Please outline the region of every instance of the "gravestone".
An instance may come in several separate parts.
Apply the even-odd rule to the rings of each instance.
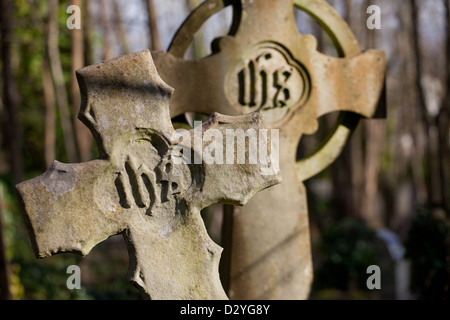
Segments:
[[[129,278],[148,299],[227,299],[219,279],[218,265],[222,249],[209,238],[200,215],[201,208],[217,203],[244,204],[254,193],[280,182],[279,172],[274,171],[270,174],[260,174],[269,165],[277,166],[277,155],[266,158],[265,164],[235,163],[220,164],[204,161],[196,161],[191,165],[186,151],[195,155],[202,152],[212,144],[226,142],[217,140],[192,148],[190,141],[197,138],[203,139],[209,129],[224,136],[231,130],[260,130],[265,126],[259,113],[236,117],[213,114],[200,128],[176,134],[169,115],[169,101],[174,90],[163,82],[156,71],[150,52],[147,50],[81,69],[77,73],[83,100],[79,117],[95,136],[100,155],[99,159],[77,164],[66,164],[55,161],[43,175],[18,185],[17,189],[24,206],[26,219],[34,251],[38,258],[44,258],[58,253],[73,252],[86,255],[95,245],[113,235],[122,234],[127,244],[130,259]],[[268,148],[272,148],[272,141],[263,135],[258,135],[258,143]],[[174,150],[178,150],[179,156],[176,162]]]
[[[176,88],[171,107],[171,118],[187,112],[208,113],[215,111],[230,115],[240,115],[255,111],[263,112],[270,128],[280,128],[280,165],[283,178],[282,184],[258,194],[242,208],[235,208],[233,213],[229,296],[233,299],[304,299],[308,297],[313,275],[306,194],[303,182],[322,171],[336,159],[361,117],[369,118],[374,115],[383,88],[386,65],[385,52],[372,49],[362,54],[352,32],[331,6],[323,0],[233,0],[229,1],[206,0],[188,17],[176,34],[168,51],[154,53],[155,63],[163,79]],[[211,55],[197,61],[186,61],[183,57],[195,34],[207,19],[229,5],[233,6],[233,22],[228,36],[213,41]],[[317,152],[296,163],[297,146],[303,134],[312,134],[318,129],[318,117],[337,111],[342,112],[333,132]],[[317,51],[317,41],[313,36],[299,34],[295,21],[294,5],[312,16],[329,33],[341,57],[331,57]]]

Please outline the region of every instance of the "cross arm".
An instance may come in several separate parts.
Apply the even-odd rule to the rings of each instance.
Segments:
[[[385,52],[378,50],[371,50],[348,58],[338,58],[327,56],[317,51],[313,51],[306,62],[308,73],[310,74],[311,90],[307,101],[294,116],[292,123],[296,129],[297,135],[312,134],[317,130],[317,119],[328,113],[342,111],[352,112],[366,118],[371,118],[375,113],[385,81],[386,61]]]
[[[329,112],[340,111],[350,111],[359,114],[364,117],[369,118],[374,115],[384,83],[386,67],[386,59],[384,51],[376,50],[370,50],[366,52],[350,58],[335,58],[324,55],[318,52],[314,55],[313,60],[310,66],[310,73],[314,74],[312,81],[312,87],[310,103],[316,105],[317,118]]]
[[[82,100],[80,111],[78,118],[92,131],[97,143],[101,158],[106,159],[110,157],[117,141],[139,129],[151,128],[168,137],[172,134],[173,128],[169,112],[169,104],[173,89],[162,80],[156,69],[149,49],[116,58],[99,64],[86,67],[77,71],[77,78],[79,83]]]
[[[85,256],[98,243],[113,235],[120,233],[125,226],[116,218],[115,209],[110,207],[108,212],[100,209],[102,192],[104,192],[103,179],[99,176],[109,168],[108,162],[101,160],[96,160],[80,164],[65,164],[55,161],[45,173],[34,179],[23,182],[16,187],[25,211],[25,218],[34,252],[37,258],[44,258],[58,253],[67,252],[79,253]]]
[[[200,127],[184,133],[183,142],[187,136],[189,142],[194,144],[193,152],[198,156],[201,152],[203,159],[202,170],[203,184],[201,189],[192,195],[191,200],[196,208],[202,209],[207,206],[218,203],[226,203],[243,206],[255,193],[282,182],[279,165],[278,129],[267,130],[265,122],[261,113],[257,112],[241,116],[233,117],[215,113]],[[201,145],[197,142],[201,139]]]

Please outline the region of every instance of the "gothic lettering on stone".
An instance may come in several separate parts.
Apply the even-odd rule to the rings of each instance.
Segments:
[[[150,208],[154,205],[160,203],[160,198],[157,199],[157,193],[155,192],[156,180],[154,172],[150,171],[147,166],[143,164],[137,167],[135,158],[131,157],[124,163],[125,170],[119,172],[115,182],[120,199],[120,203],[123,208],[130,208],[134,204],[141,208]]]
[[[163,203],[169,201],[171,197],[175,196],[181,193],[182,179],[186,178],[186,175],[180,175],[179,166],[174,166],[169,155],[160,157],[157,151],[148,139],[138,139],[131,143],[122,162],[123,162],[122,170],[116,173],[115,184],[120,201],[121,207],[128,209],[135,207],[147,209],[147,214],[151,215],[152,208],[157,208]],[[153,132],[152,139],[159,141],[159,145],[163,145],[165,150],[170,150],[164,138]],[[147,149],[154,150],[150,154]]]
[[[238,63],[236,68],[228,75],[227,84],[227,96],[231,103],[245,109],[246,112],[251,112],[259,110],[269,114],[268,119],[275,121],[282,119],[287,113],[289,108],[301,106],[306,100],[309,94],[309,81],[307,72],[299,62],[295,60],[286,48],[274,42],[265,42],[259,44],[251,49],[249,54],[242,60]]]
[[[270,70],[270,63],[274,56],[270,49],[266,49],[258,55],[255,59],[251,59],[238,74],[239,90],[239,103],[243,106],[258,107],[263,109],[267,109],[279,107],[284,107],[291,102],[291,91],[288,83],[294,71],[294,67],[285,65],[275,70]]]

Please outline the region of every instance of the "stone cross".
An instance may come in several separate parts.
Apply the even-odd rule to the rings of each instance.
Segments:
[[[147,50],[81,69],[77,73],[82,96],[82,105],[79,117],[95,136],[100,155],[99,159],[79,164],[66,164],[55,161],[43,175],[18,185],[17,189],[24,206],[26,219],[34,251],[38,258],[44,258],[58,253],[73,252],[86,255],[95,245],[113,235],[122,234],[126,240],[130,259],[129,278],[148,299],[227,299],[219,279],[218,265],[222,249],[209,238],[200,215],[201,208],[217,203],[244,204],[254,193],[280,182],[279,171],[270,175],[261,175],[262,164],[230,164],[175,162],[173,149],[183,144],[182,150],[191,150],[194,154],[205,150],[190,147],[186,142],[197,135],[202,138],[210,128],[220,133],[233,129],[261,129],[265,125],[259,113],[238,117],[233,117],[214,114],[200,128],[199,132],[188,131],[176,135],[169,114],[169,101],[174,90],[161,80],[155,68],[150,52]],[[269,140],[259,136],[259,142],[270,148]],[[272,156],[269,161],[277,161]]]
[[[385,52],[373,50],[362,53],[354,36],[346,24],[325,0],[235,0],[231,1],[207,0],[190,15],[176,34],[168,51],[154,54],[156,65],[163,79],[176,88],[171,107],[171,117],[188,112],[208,113],[215,111],[230,115],[240,115],[255,111],[263,112],[270,127],[280,129],[280,165],[283,178],[282,184],[258,194],[244,208],[235,208],[232,223],[231,266],[229,297],[233,299],[304,299],[308,297],[313,275],[306,194],[303,182],[323,170],[335,160],[361,117],[369,118],[374,115],[383,88],[386,65]],[[228,5],[233,5],[234,19],[229,35],[213,41],[211,55],[196,61],[186,61],[183,57],[194,35],[208,18]],[[303,134],[313,134],[318,128],[318,117],[337,110],[341,115],[330,138],[312,155],[296,163],[295,159],[298,144]],[[300,35],[295,22],[294,5],[312,16],[328,33],[338,49],[340,59],[317,52],[317,41],[312,35]]]

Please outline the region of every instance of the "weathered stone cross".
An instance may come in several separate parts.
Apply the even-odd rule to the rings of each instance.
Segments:
[[[17,188],[25,208],[30,235],[36,256],[42,258],[63,252],[76,252],[85,255],[98,243],[113,235],[123,234],[129,251],[130,261],[129,278],[149,299],[227,299],[219,279],[218,266],[221,250],[208,236],[200,214],[202,208],[217,203],[244,204],[254,193],[280,182],[279,172],[269,175],[262,175],[260,169],[264,166],[253,164],[200,164],[175,163],[171,152],[177,144],[186,144],[188,136],[196,137],[192,131],[184,135],[176,135],[169,114],[169,102],[173,89],[163,82],[156,71],[150,52],[144,51],[81,69],[77,73],[82,95],[82,106],[79,117],[95,136],[100,153],[100,159],[78,164],[65,164],[55,161],[43,175],[20,184]],[[200,138],[210,128],[224,133],[230,129],[261,129],[264,125],[259,113],[244,116],[232,117],[215,114],[206,121],[200,131]],[[270,147],[269,141],[260,136],[258,141]],[[193,148],[194,153],[204,151]]]
[[[373,117],[383,87],[386,64],[384,52],[371,50],[362,54],[352,33],[346,24],[324,0],[234,0],[230,1],[207,0],[191,14],[176,34],[168,52],[154,53],[155,63],[163,79],[176,88],[171,107],[171,116],[175,117],[186,112],[210,113],[214,111],[231,115],[239,115],[258,110],[262,111],[271,127],[280,129],[280,165],[284,183],[254,196],[245,207],[234,209],[231,252],[230,299],[304,299],[308,296],[312,279],[312,267],[306,193],[303,182],[323,170],[336,159],[360,117]],[[228,5],[233,5],[234,19],[229,35],[213,42],[213,54],[198,61],[185,61],[183,57],[196,32],[208,18]],[[318,151],[309,157],[297,163],[295,159],[298,143],[303,134],[312,134],[317,130],[319,117],[336,110],[342,112],[334,132]],[[334,41],[342,58],[334,58],[318,52],[316,39],[310,35],[300,35],[296,26],[293,5],[308,13],[321,24]]]

